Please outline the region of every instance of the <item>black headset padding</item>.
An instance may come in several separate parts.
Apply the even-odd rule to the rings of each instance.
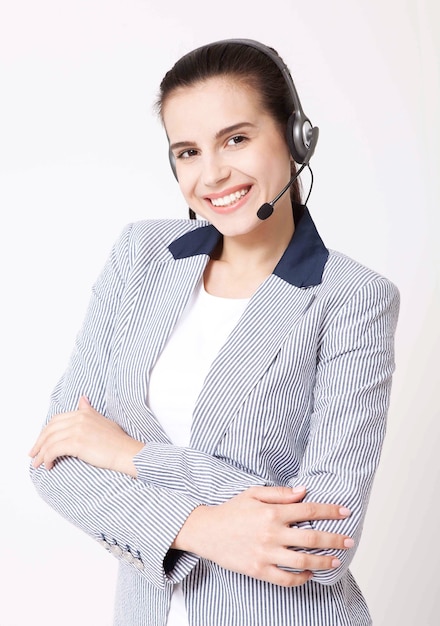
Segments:
[[[209,45],[225,44],[232,43],[246,45],[260,51],[272,60],[280,70],[287,84],[293,102],[294,108],[292,113],[288,119],[287,126],[287,142],[292,156],[296,163],[301,164],[308,163],[315,149],[319,134],[319,127],[313,127],[308,117],[304,114],[298,94],[289,70],[281,58],[269,47],[255,40],[249,39],[227,39],[216,41]],[[169,148],[169,158],[171,167],[176,180],[177,178],[176,167],[174,154]],[[207,46],[202,46],[187,54],[190,54]]]

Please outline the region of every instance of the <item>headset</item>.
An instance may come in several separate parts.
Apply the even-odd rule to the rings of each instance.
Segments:
[[[241,44],[258,50],[272,60],[279,69],[283,76],[288,87],[293,102],[294,108],[288,119],[287,126],[287,141],[291,155],[296,163],[304,166],[308,165],[309,161],[313,154],[318,140],[319,132],[319,128],[312,125],[309,119],[304,113],[296,88],[289,70],[283,61],[274,50],[263,44],[255,40],[249,39],[224,39],[208,45],[227,44]],[[169,160],[174,176],[177,180],[176,164],[174,155],[170,148],[169,153]],[[189,53],[195,52],[207,46],[202,46]]]

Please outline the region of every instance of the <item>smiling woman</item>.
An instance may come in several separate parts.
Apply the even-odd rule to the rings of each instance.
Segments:
[[[170,162],[186,202],[202,220],[157,220],[134,223],[124,230],[98,280],[68,368],[53,393],[47,424],[31,450],[33,480],[40,493],[56,510],[91,535],[120,561],[114,624],[126,626],[220,624],[276,626],[365,626],[371,623],[366,603],[349,569],[359,539],[384,436],[394,362],[393,343],[398,311],[398,292],[392,283],[342,254],[326,249],[300,196],[295,164],[307,164],[317,142],[317,131],[305,117],[288,70],[272,49],[248,40],[227,40],[199,48],[179,60],[163,79],[158,107],[170,144]],[[260,207],[276,203],[276,208],[261,217]]]

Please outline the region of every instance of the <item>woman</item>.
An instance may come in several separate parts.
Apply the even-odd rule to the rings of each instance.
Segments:
[[[274,50],[249,40],[230,40],[201,47],[179,60],[162,81],[159,108],[170,145],[170,161],[188,207],[204,220],[157,220],[127,226],[94,287],[90,306],[67,370],[54,392],[47,425],[31,450],[33,479],[41,495],[57,510],[92,536],[120,560],[115,619],[118,625],[204,624],[336,626],[372,623],[365,602],[348,568],[359,538],[383,437],[393,368],[393,340],[398,308],[398,291],[389,281],[341,254],[326,250],[300,197],[294,161],[308,163],[318,136],[303,114],[290,75]]]

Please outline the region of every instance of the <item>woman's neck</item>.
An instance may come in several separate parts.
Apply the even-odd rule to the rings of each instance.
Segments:
[[[293,215],[291,221],[287,220],[274,219],[264,224],[262,228],[256,229],[249,234],[231,237],[224,236],[221,248],[208,264],[204,276],[205,289],[210,293],[221,297],[240,298],[250,297],[264,280],[271,274],[281,258],[293,235],[294,229]]]

